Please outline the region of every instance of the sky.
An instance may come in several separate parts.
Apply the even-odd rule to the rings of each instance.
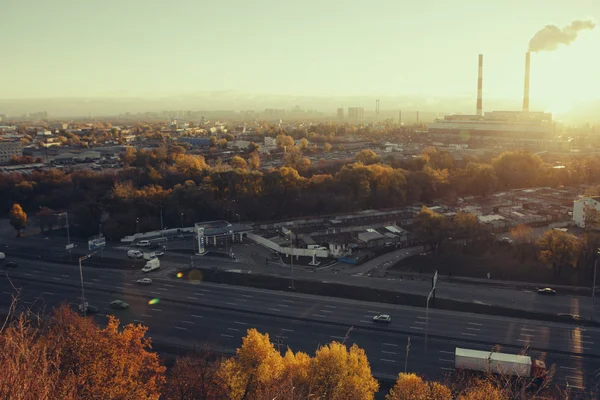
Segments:
[[[116,97],[147,96],[225,90],[242,92],[321,96],[367,95],[414,95],[435,97],[476,96],[478,53],[484,53],[484,98],[521,99],[523,94],[524,60],[530,38],[548,23],[564,26],[577,19],[600,21],[600,1],[596,0],[421,0],[417,1],[383,0],[368,2],[361,0],[253,0],[101,0],[0,0],[0,99],[67,97]],[[544,104],[550,111],[559,112],[578,103],[600,97],[600,29],[598,25],[594,30],[581,32],[580,37],[570,46],[531,55],[531,99]]]

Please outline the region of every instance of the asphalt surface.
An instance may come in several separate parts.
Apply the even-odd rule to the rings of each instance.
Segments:
[[[453,312],[430,310],[427,316],[424,308],[398,306],[284,292],[279,292],[205,283],[199,275],[195,281],[166,279],[163,273],[144,274],[139,271],[117,271],[98,268],[84,268],[85,294],[89,303],[98,306],[103,314],[113,313],[125,323],[142,323],[149,327],[149,335],[156,340],[189,346],[195,342],[208,342],[220,349],[231,351],[238,347],[248,328],[253,327],[270,334],[273,342],[312,354],[318,346],[335,340],[356,343],[366,350],[374,373],[379,377],[392,378],[404,369],[407,338],[412,337],[407,365],[409,370],[435,379],[452,370],[454,347],[490,349],[497,344],[502,345],[505,352],[516,353],[529,344],[534,357],[546,353],[548,365],[556,365],[555,383],[588,388],[598,385],[596,375],[600,367],[600,329],[587,328],[571,325]],[[81,292],[78,267],[30,260],[18,260],[20,267],[7,270],[0,282],[0,306],[7,307],[15,287],[21,290],[22,304],[35,309],[53,306],[65,301],[75,303],[80,301]],[[109,302],[119,298],[131,304],[128,310],[109,310]],[[392,315],[391,324],[376,324],[370,319],[379,312]],[[140,277],[153,277],[153,284],[146,286],[135,284]],[[149,305],[150,299],[160,299],[157,304]],[[425,352],[425,333],[429,338]]]

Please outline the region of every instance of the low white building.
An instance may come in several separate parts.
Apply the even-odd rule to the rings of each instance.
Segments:
[[[580,198],[574,201],[573,212],[573,220],[576,225],[583,228],[585,227],[586,209],[591,208],[600,211],[600,196],[595,196],[593,197],[586,197]]]

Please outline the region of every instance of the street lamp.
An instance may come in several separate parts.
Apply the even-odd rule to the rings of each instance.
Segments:
[[[139,218],[136,218],[136,233],[139,233]]]
[[[238,225],[240,225],[240,216],[241,215],[237,214],[236,215],[238,219]]]
[[[288,233],[290,248],[290,252],[291,272],[291,289],[295,291],[294,282],[294,276],[293,251],[292,231],[290,230]]]
[[[81,283],[81,293],[82,291],[81,300],[81,309],[85,318],[86,315],[87,308],[85,302],[84,288],[84,284],[82,270],[82,261],[91,257],[93,253],[88,255],[80,257],[79,260],[80,279]]]
[[[595,304],[595,300],[596,284],[597,269],[598,263],[598,259],[597,257],[594,266],[593,282],[592,283],[593,287],[592,288],[592,296],[593,304]],[[600,248],[598,249],[597,250],[597,256],[600,256]]]
[[[71,257],[71,249],[70,234],[70,230],[68,216],[68,212],[62,212],[64,213],[59,213],[55,215],[62,217],[63,216],[65,216],[66,220],[67,235],[68,243],[67,248],[69,253],[69,257]]]
[[[182,212],[180,216],[181,216],[181,229],[183,229],[183,219],[184,213]]]

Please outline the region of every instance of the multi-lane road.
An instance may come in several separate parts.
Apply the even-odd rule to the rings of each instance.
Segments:
[[[149,327],[149,335],[158,341],[184,346],[205,341],[224,351],[232,351],[239,346],[247,329],[253,327],[270,334],[273,343],[312,353],[318,346],[335,340],[356,343],[366,351],[375,374],[380,377],[392,378],[404,368],[434,378],[452,370],[454,347],[489,349],[499,343],[506,352],[516,353],[529,344],[532,357],[545,356],[548,364],[556,366],[555,383],[562,385],[591,388],[598,383],[597,375],[600,365],[600,329],[572,325],[435,310],[429,310],[428,319],[424,308],[408,307],[283,292],[278,292],[206,283],[201,280],[170,279],[164,273],[145,275],[138,271],[120,271],[88,268],[84,271],[86,300],[100,308],[100,314],[113,313],[124,322],[142,323]],[[9,270],[0,281],[0,305],[7,306],[14,291],[13,285],[21,290],[22,304],[34,308],[51,307],[62,302],[78,303],[81,299],[78,267],[37,261],[19,260],[19,268]],[[128,310],[116,311],[108,309],[109,302],[120,298],[131,304]],[[380,312],[392,315],[391,324],[374,324],[371,319]],[[153,283],[147,286],[137,285],[136,280],[143,276],[153,276]],[[406,345],[409,336],[411,341],[410,350],[406,358]],[[157,304],[149,304],[150,299],[159,299]]]

